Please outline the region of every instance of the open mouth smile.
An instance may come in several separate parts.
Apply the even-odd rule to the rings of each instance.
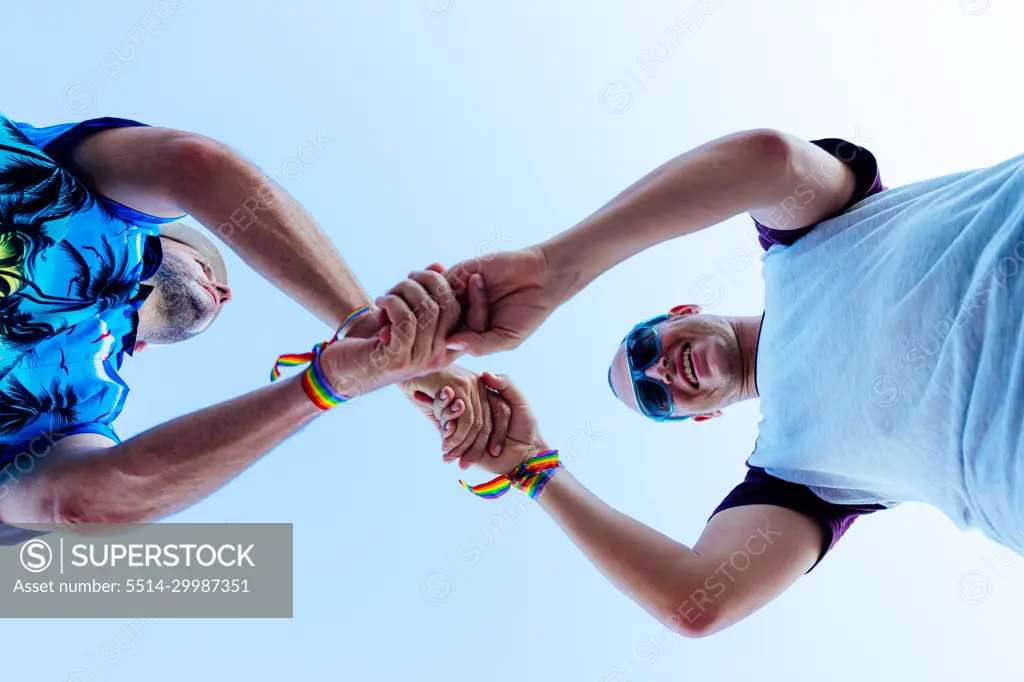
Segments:
[[[699,389],[699,384],[698,377],[693,364],[691,353],[691,348],[689,343],[685,343],[682,348],[676,359],[677,370],[694,390]]]

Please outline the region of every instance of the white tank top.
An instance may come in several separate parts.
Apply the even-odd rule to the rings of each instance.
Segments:
[[[1002,544],[1024,552],[1024,385],[1024,155],[992,167],[930,180],[874,194],[838,217],[821,223],[791,246],[773,246],[762,257],[766,290],[764,319],[759,341],[757,371],[762,417],[755,449],[749,461],[779,478],[806,485],[829,503],[890,505],[914,500],[937,506],[961,527],[975,527]]]

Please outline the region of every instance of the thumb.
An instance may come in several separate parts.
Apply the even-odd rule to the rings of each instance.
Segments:
[[[464,330],[456,333],[447,339],[446,344],[449,351],[459,353],[468,352],[476,357],[487,353],[489,344],[487,338],[487,333],[481,333],[468,330]]]
[[[515,408],[524,408],[528,409],[528,404],[525,396],[509,379],[506,375],[495,375],[485,371],[480,377],[488,387],[498,392],[509,405]]]

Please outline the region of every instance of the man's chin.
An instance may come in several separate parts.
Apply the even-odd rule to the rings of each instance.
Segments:
[[[214,323],[220,314],[220,308],[215,312],[214,312],[207,322],[200,327],[198,329],[192,336],[196,336],[208,330]]]

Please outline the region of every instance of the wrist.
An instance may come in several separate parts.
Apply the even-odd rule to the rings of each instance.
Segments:
[[[342,337],[347,338],[370,338],[376,336],[381,327],[377,315],[377,309],[371,305],[370,311],[354,320],[347,328],[342,331]]]
[[[543,503],[546,500],[557,499],[560,493],[566,489],[566,486],[570,485],[571,473],[561,465],[560,467],[550,472],[550,475],[544,486],[537,493],[533,499],[539,503]]]
[[[533,444],[521,449],[522,455],[516,458],[513,465],[506,470],[498,469],[496,473],[507,476],[510,476],[530,460],[551,449],[542,440],[538,440]]]
[[[540,438],[530,449],[523,461],[525,462],[544,453],[553,450]]]
[[[510,476],[513,486],[535,500],[539,497],[561,467],[557,450],[552,450],[542,443],[538,443],[533,453]]]
[[[573,234],[563,233],[536,246],[546,264],[550,279],[548,286],[555,308],[566,302],[590,283],[597,276],[587,274],[585,251],[580,245],[574,243]]]
[[[301,386],[312,404],[322,411],[326,411],[348,401],[356,395],[353,391],[353,386],[348,386],[344,388],[339,387],[334,377],[325,372],[320,360],[323,354],[319,354],[301,375]]]
[[[295,416],[299,419],[300,423],[306,423],[323,414],[324,410],[312,401],[305,385],[304,373],[288,378],[285,383],[289,386],[287,390],[295,396],[294,408],[296,411]]]
[[[538,496],[560,467],[557,450],[550,450],[542,441],[526,447],[526,455],[521,458],[518,465],[488,482],[472,486],[460,480],[460,484],[468,491],[480,497],[491,499],[502,496],[515,487],[533,499]]]
[[[360,361],[358,355],[351,352],[346,352],[351,344],[366,344],[368,341],[355,339],[348,341],[340,339],[323,350],[302,376],[306,376],[313,368],[314,364],[318,366],[318,376],[325,382],[330,393],[344,401],[356,399],[380,386]],[[365,349],[359,353],[365,357]]]

